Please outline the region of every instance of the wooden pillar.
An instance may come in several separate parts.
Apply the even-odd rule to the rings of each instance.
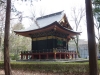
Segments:
[[[48,52],[46,55],[46,59],[48,59]]]
[[[34,59],[34,55],[32,53],[32,59]]]
[[[72,54],[72,60],[73,58],[73,52]]]
[[[26,56],[26,59],[28,59],[28,54],[24,55]]]
[[[61,60],[61,52],[59,55],[59,56]]]
[[[66,54],[66,58],[68,58],[67,53]]]
[[[41,59],[41,55],[39,53],[39,59]]]
[[[70,55],[68,52],[67,56],[68,54],[68,60]]]
[[[66,53],[64,53],[64,59],[66,59]]]
[[[66,55],[68,59],[68,52]]]
[[[21,54],[21,61],[23,58],[23,54]]]
[[[54,53],[54,59],[56,59],[56,53]]]

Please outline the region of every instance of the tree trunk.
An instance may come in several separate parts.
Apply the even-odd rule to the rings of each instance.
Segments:
[[[86,4],[86,12],[87,26],[88,39],[88,43],[89,55],[89,71],[90,71],[89,75],[99,75],[98,70],[97,58],[96,45],[95,39],[94,26],[93,16],[92,9],[92,5],[91,0],[85,0]]]
[[[5,26],[5,30],[4,41],[4,65],[5,75],[11,75],[11,68],[10,64],[9,51],[9,38],[10,24],[10,16],[11,4],[11,0],[7,0],[6,14]]]
[[[79,46],[78,48],[79,43],[77,42],[79,42],[79,38],[77,34],[76,36],[76,41],[74,38],[74,40],[76,47],[76,51],[79,58],[81,57],[79,51]]]
[[[0,50],[1,48],[1,41],[2,43],[1,35],[0,37]]]
[[[76,45],[76,49],[79,59],[81,57],[79,51],[79,46],[78,48],[79,44],[78,41],[79,43],[79,37],[80,36],[76,35],[76,42],[77,40]]]
[[[100,56],[100,37],[98,41],[98,46],[99,54]]]

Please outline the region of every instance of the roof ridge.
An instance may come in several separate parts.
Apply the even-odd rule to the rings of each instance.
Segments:
[[[36,20],[38,20],[44,18],[45,18],[56,15],[61,14],[64,10],[57,12],[51,14],[45,15],[41,17],[36,18]]]

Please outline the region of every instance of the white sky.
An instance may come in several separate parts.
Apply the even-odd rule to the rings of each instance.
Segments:
[[[30,4],[28,6],[28,3],[26,7],[25,3],[21,3],[21,1],[19,0],[19,3],[16,3],[16,5],[18,8],[17,9],[21,11],[24,11],[24,15],[31,15],[29,14],[33,9],[34,8],[37,8],[34,10],[38,11],[36,12],[38,17],[40,13],[39,12],[41,10],[45,13],[43,14],[48,14],[60,11],[64,10],[68,19],[69,22],[71,26],[74,25],[74,24],[71,17],[72,9],[73,8],[75,7],[76,9],[83,8],[85,9],[85,0],[40,0],[42,1],[38,0],[38,2],[36,2],[36,0],[34,2],[34,6],[35,7],[31,8],[30,7],[29,8]],[[78,30],[82,32],[80,38],[81,39],[87,39],[87,34],[85,22],[87,21],[83,20],[86,18],[84,16],[84,18],[81,23],[82,24],[80,29]],[[29,20],[28,19],[24,19],[23,24],[24,24],[26,28],[30,26],[29,24]]]

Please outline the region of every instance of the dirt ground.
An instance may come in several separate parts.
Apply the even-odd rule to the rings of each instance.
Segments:
[[[25,71],[21,71],[20,69],[20,71],[16,70],[13,70],[12,73],[12,75],[59,75],[59,74],[47,73],[34,72]],[[5,75],[4,70],[0,70],[0,75]]]
[[[11,72],[13,73],[13,75],[59,75],[57,74],[49,73],[45,73],[35,72],[31,72],[25,71],[27,72],[20,71],[22,72],[16,71]],[[16,73],[17,73],[18,74],[16,74]]]
[[[34,72],[25,71],[19,70],[12,70],[12,75],[88,75],[90,74],[80,73],[82,74],[76,73],[78,74],[72,74],[74,73],[69,74],[65,73],[67,74],[61,73],[46,73]],[[5,75],[4,72],[4,70],[0,70],[0,75]]]

